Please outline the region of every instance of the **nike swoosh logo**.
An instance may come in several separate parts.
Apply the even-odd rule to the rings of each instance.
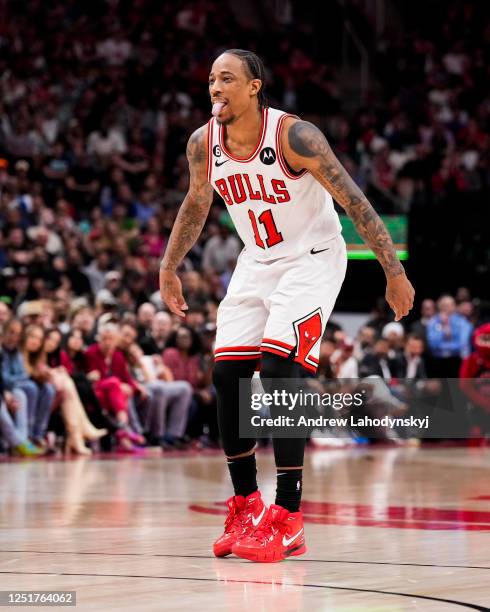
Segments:
[[[220,164],[217,159],[215,162],[215,166],[218,167],[222,165],[228,161],[229,161],[229,159],[225,159],[227,160],[223,160]]]
[[[252,522],[254,527],[257,527],[261,521],[266,509],[266,507],[264,506],[260,514],[256,519],[252,514]]]
[[[313,247],[310,252],[312,254],[317,254],[323,252],[327,250],[329,250],[329,248],[321,249],[322,250],[317,250],[315,251]]]
[[[292,537],[291,538],[287,538],[284,534],[282,542],[283,546],[288,546],[296,539],[300,536],[303,531],[303,527],[302,529]]]

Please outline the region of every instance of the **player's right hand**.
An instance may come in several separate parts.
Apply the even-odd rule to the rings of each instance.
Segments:
[[[185,312],[182,311],[189,309],[183,297],[181,281],[175,273],[167,270],[160,269],[160,292],[162,300],[167,306],[171,312],[183,318],[185,317]]]
[[[409,313],[413,306],[414,300],[414,289],[410,282],[404,273],[396,276],[388,278],[385,297],[395,314],[395,321],[398,321]]]

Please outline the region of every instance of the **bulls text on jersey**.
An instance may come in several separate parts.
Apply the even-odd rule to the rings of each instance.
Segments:
[[[216,188],[227,205],[240,204],[244,202],[257,200],[271,204],[277,204],[289,202],[291,198],[284,180],[264,177],[262,174],[249,175],[248,173],[237,173],[215,180],[215,184]]]

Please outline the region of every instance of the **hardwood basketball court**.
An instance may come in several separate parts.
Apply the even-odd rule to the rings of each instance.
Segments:
[[[169,454],[164,456],[0,462],[0,590],[76,590],[78,610],[213,610],[373,612],[487,610],[490,603],[490,450],[465,448],[362,448],[307,452],[303,505],[308,554],[276,564],[256,564],[236,558],[215,559],[211,550],[213,539],[219,535],[225,512],[224,500],[230,495],[229,477],[221,453]],[[274,461],[269,451],[258,454],[259,482],[266,504],[274,500]]]

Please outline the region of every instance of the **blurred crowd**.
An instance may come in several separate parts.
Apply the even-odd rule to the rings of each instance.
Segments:
[[[404,36],[389,30],[373,43],[376,52],[372,66],[383,84],[387,104],[360,111],[358,122],[352,127],[345,125],[337,142],[352,158],[360,160],[360,170],[366,169],[368,178],[380,194],[388,193],[396,211],[408,211],[414,204],[435,206],[450,197],[463,198],[470,207],[475,200],[487,197],[490,184],[489,157],[489,138],[490,100],[486,86],[489,68],[486,55],[490,41],[488,22],[483,16],[484,7],[481,3],[469,1],[451,1],[440,3],[401,3],[400,10],[405,13]],[[366,152],[371,159],[365,162]]]
[[[437,300],[427,299],[422,300],[418,319],[396,323],[381,300],[369,319],[360,328],[354,338],[349,337],[343,329],[335,323],[335,316],[328,324],[321,342],[318,378],[310,387],[330,386],[338,378],[344,392],[361,389],[367,384],[371,398],[364,409],[366,414],[378,417],[428,414],[437,406],[451,413],[458,424],[453,433],[458,439],[465,438],[483,439],[490,434],[490,323],[483,321],[478,311],[478,300],[472,299],[467,288],[460,287],[455,298],[447,293]],[[373,439],[400,442],[407,437],[408,430],[397,431],[386,428],[376,428],[371,432]],[[452,436],[444,433],[444,423],[440,423],[426,437],[443,439]],[[347,443],[356,438],[355,432],[350,432],[353,439],[342,442]],[[330,432],[323,432],[319,437],[329,437]]]
[[[184,294],[191,307],[185,321],[148,301],[141,303],[135,312],[117,299],[122,289],[119,276],[109,271],[103,298],[93,306],[83,297],[61,305],[54,299],[23,300],[15,313],[6,301],[0,301],[1,349],[0,385],[4,397],[0,409],[0,437],[5,449],[15,454],[34,456],[57,451],[57,441],[62,439],[66,450],[81,454],[92,454],[86,443],[107,450],[136,453],[148,446],[159,446],[164,450],[219,447],[215,392],[212,382],[213,353],[215,336],[215,308],[205,306],[209,301],[206,285],[193,284],[195,272],[184,273]],[[419,318],[409,323],[396,322],[381,302],[353,339],[332,318],[321,341],[318,377],[311,377],[310,386],[340,379],[383,381],[386,390],[382,403],[384,408],[402,413],[410,408],[399,388],[408,382],[419,393],[436,395],[442,390],[437,380],[461,377],[460,387],[477,418],[473,425],[480,428],[466,434],[487,433],[490,411],[490,323],[480,324],[475,304],[466,288],[461,288],[456,298],[443,294],[436,303],[430,299],[423,300]]]
[[[52,432],[64,435],[66,447],[80,453],[91,453],[85,442],[132,452],[154,442],[166,449],[219,445],[211,372],[217,306],[226,291],[241,246],[222,203],[215,201],[201,237],[182,264],[181,275],[189,310],[184,325],[164,311],[158,292],[158,266],[178,209],[189,183],[184,148],[191,131],[209,119],[208,72],[211,60],[225,48],[241,47],[257,49],[268,66],[270,104],[314,118],[325,128],[339,156],[362,188],[377,190],[374,202],[382,212],[404,212],[419,198],[438,199],[449,193],[481,194],[488,189],[488,121],[490,104],[483,92],[489,69],[480,49],[488,37],[475,2],[449,3],[436,33],[412,32],[400,40],[384,40],[378,49],[380,77],[385,89],[378,107],[361,108],[349,115],[343,108],[335,70],[321,46],[309,45],[310,16],[293,6],[290,17],[269,22],[269,42],[235,18],[224,0],[164,3],[147,0],[113,0],[104,2],[0,0],[0,314],[4,400],[0,411],[3,445],[21,454],[42,454],[54,446]],[[470,295],[424,301],[417,328],[405,330],[381,313],[351,341],[338,329],[322,343],[320,374],[339,376],[375,372],[381,377],[422,374],[457,377],[461,360],[471,354],[473,325],[479,322]]]
[[[215,394],[211,381],[213,354],[214,325],[191,327],[191,319],[183,324],[149,302],[142,303],[135,314],[112,307],[100,310],[91,306],[84,298],[74,302],[67,319],[58,319],[49,301],[38,300],[22,302],[15,318],[5,302],[0,302],[2,323],[0,385],[3,395],[0,413],[0,438],[13,454],[33,456],[57,451],[57,441],[62,438],[66,451],[87,455],[92,453],[85,443],[99,442],[103,449],[134,453],[146,446],[159,446],[165,450],[182,450],[192,445],[200,448],[218,446]]]

